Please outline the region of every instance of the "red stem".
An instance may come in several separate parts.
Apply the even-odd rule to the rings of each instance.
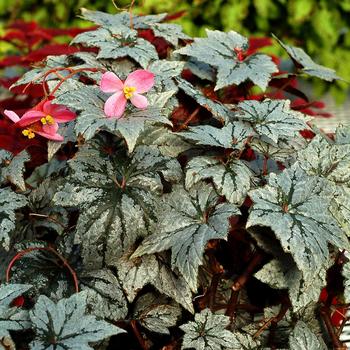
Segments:
[[[51,247],[32,247],[19,252],[13,257],[8,266],[6,272],[6,282],[9,282],[10,278],[10,273],[13,266],[16,261],[25,255],[33,251],[40,251],[42,250],[49,251],[52,253],[61,260],[63,264],[69,271],[72,276],[74,283],[75,289],[77,293],[79,292],[79,288],[77,276],[75,272],[64,257],[57,252],[56,250]]]

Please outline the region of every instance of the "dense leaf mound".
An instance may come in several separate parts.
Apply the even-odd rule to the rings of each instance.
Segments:
[[[226,33],[208,30],[206,38],[191,38],[184,34],[180,26],[166,22],[167,15],[136,16],[126,12],[113,15],[83,9],[81,16],[97,25],[73,38],[74,50],[64,55],[48,57],[42,65],[25,73],[12,88],[42,86],[42,101],[64,106],[77,114],[75,119],[57,126],[63,141],[46,140],[36,133],[39,127],[50,132],[51,115],[41,116],[24,130],[21,123],[13,124],[3,115],[0,126],[16,144],[16,149],[4,142],[0,151],[0,347],[24,349],[211,349],[301,349],[316,350],[342,346],[338,336],[345,317],[345,303],[349,303],[350,273],[344,253],[349,247],[350,211],[350,129],[340,126],[334,135],[327,135],[313,125],[312,118],[318,105],[298,89],[297,79],[305,74],[331,81],[339,79],[335,72],[317,64],[299,48],[290,47],[277,40],[296,64],[293,73],[280,70],[278,59],[257,51],[260,46],[234,31]],[[111,71],[123,81],[136,70],[146,70],[154,75],[154,85],[142,97],[148,108],[138,108],[138,102],[128,103],[121,117],[106,116],[104,106],[110,95],[100,89],[102,75]],[[128,100],[136,88],[119,84],[117,95]],[[31,113],[37,114],[39,109],[33,101]],[[19,116],[26,112],[13,106]],[[68,110],[55,106],[62,115]]]

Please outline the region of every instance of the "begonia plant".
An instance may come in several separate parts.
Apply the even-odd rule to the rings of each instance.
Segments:
[[[311,100],[298,88],[297,81],[306,74],[329,81],[340,79],[334,71],[317,64],[300,48],[288,46],[278,40],[247,38],[238,33],[207,30],[207,38],[192,38],[184,34],[181,27],[167,22],[167,14],[138,16],[125,12],[114,15],[82,9],[82,17],[98,26],[76,36],[71,44],[74,51],[65,55],[49,56],[43,64],[27,72],[12,87],[25,89],[42,84],[42,99],[19,114],[9,107],[4,110],[2,120],[11,125],[11,137],[27,142],[36,140],[45,146],[45,158],[37,165],[25,147],[13,150],[4,143],[0,152],[0,281],[0,347],[23,349],[197,349],[306,349],[313,350],[344,347],[339,338],[350,298],[350,271],[345,252],[349,249],[350,193],[350,129],[340,125],[334,134],[326,134],[315,126],[313,119],[323,104]],[[275,44],[284,47],[294,64],[294,71],[281,71],[279,59],[259,52],[260,47]]]

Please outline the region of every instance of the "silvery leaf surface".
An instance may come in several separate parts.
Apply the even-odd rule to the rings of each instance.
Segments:
[[[54,200],[57,205],[80,208],[80,214],[76,229],[76,242],[82,245],[82,256],[87,269],[96,269],[105,265],[116,266],[119,257],[137,240],[150,234],[151,224],[155,219],[155,209],[159,201],[158,196],[162,194],[163,188],[160,173],[168,182],[177,182],[181,176],[181,168],[176,160],[161,155],[158,150],[145,146],[137,147],[131,155],[127,155],[125,148],[118,148],[109,156],[108,144],[96,141],[91,145],[82,146],[76,157],[68,163],[73,171],[67,181],[55,195]]]
[[[171,249],[172,253],[172,266],[178,268],[193,291],[197,291],[197,279],[199,266],[203,264],[203,255],[205,247],[209,240],[214,239],[227,239],[229,227],[229,218],[234,215],[240,215],[239,209],[234,205],[226,203],[217,204],[219,197],[211,186],[201,183],[187,191],[180,185],[173,188],[172,193],[163,196],[163,200],[162,204],[158,206],[157,215],[157,223],[154,234],[144,239],[133,255],[135,257]]]

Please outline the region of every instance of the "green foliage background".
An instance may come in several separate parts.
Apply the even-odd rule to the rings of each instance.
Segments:
[[[350,65],[345,63],[350,62],[350,0],[232,0],[135,0],[134,12],[146,14],[163,12],[174,13],[180,11],[186,11],[185,15],[176,21],[182,24],[185,32],[192,36],[204,35],[204,28],[213,28],[226,31],[232,29],[244,35],[268,35],[272,32],[288,43],[303,47],[320,64],[336,69],[339,75],[350,82]],[[34,20],[44,26],[54,26],[65,27],[77,25],[87,26],[83,21],[76,17],[81,7],[114,13],[118,11],[111,0],[0,0],[0,31],[7,21],[19,18],[26,20]],[[342,82],[330,85],[318,83],[314,85],[317,96],[329,89],[338,101],[342,101],[346,96],[349,84]],[[117,6],[124,8],[130,4],[130,0],[114,0]]]

